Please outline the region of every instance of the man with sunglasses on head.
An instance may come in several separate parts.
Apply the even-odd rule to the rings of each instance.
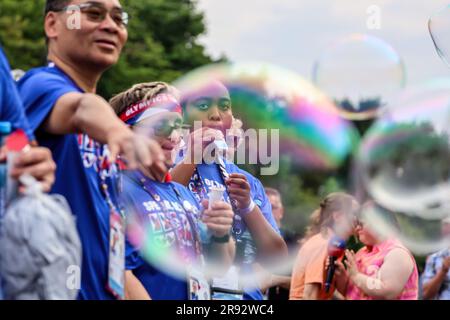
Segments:
[[[40,143],[50,148],[57,164],[56,181],[52,191],[66,197],[77,220],[77,225],[83,247],[83,258],[79,299],[111,299],[124,297],[124,259],[123,250],[111,250],[119,248],[110,235],[112,230],[123,232],[123,213],[117,199],[117,168],[114,161],[120,153],[131,168],[144,167],[157,176],[164,176],[167,170],[163,163],[164,157],[159,146],[152,140],[135,134],[116,116],[107,102],[96,94],[97,84],[104,72],[117,62],[127,39],[128,16],[117,0],[47,0],[44,24],[48,47],[48,65],[31,70],[19,81],[19,89],[30,125]],[[121,239],[120,247],[124,247],[124,235],[118,235],[114,239]]]

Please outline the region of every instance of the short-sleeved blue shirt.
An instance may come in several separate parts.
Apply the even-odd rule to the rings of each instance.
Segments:
[[[146,232],[151,232],[151,238],[157,243],[159,248],[163,247],[166,251],[162,254],[164,259],[171,253],[177,253],[181,263],[186,263],[191,259],[198,259],[198,254],[196,250],[196,237],[200,232],[197,223],[201,207],[188,189],[177,183],[163,183],[146,178],[146,183],[151,184],[153,191],[159,198],[154,199],[152,195],[145,190],[133,176],[133,172],[127,172],[123,177],[123,199],[127,216],[134,213],[135,217],[131,220],[140,221]],[[148,250],[149,257],[145,260],[139,246],[143,244],[127,242],[126,251],[126,270],[132,270],[134,275],[138,278],[154,300],[188,300],[188,289],[186,279],[180,277],[180,266],[175,267],[174,273],[177,273],[178,277],[164,269],[170,267],[160,261],[156,247]]]
[[[105,181],[112,196],[113,203],[117,203],[113,193],[117,190],[117,169],[115,164],[104,170],[102,163],[108,153],[107,147],[96,142],[86,135],[78,134],[55,135],[49,134],[42,129],[42,125],[51,112],[59,98],[69,93],[84,93],[70,77],[51,63],[49,66],[30,70],[18,83],[19,92],[24,104],[30,127],[35,133],[39,143],[51,150],[57,166],[56,175],[56,180],[51,192],[63,195],[68,201],[72,211],[76,218],[77,226],[82,244],[81,289],[79,293],[79,299],[95,300],[114,299],[107,289],[108,277],[109,234],[110,226],[110,210],[104,194],[101,189],[101,174],[105,177]]]
[[[11,75],[10,66],[1,47],[0,48],[0,121],[5,121],[10,122],[13,130],[20,129],[25,131],[30,139],[35,139],[28,125],[23,108],[22,102],[19,96],[16,85]]]

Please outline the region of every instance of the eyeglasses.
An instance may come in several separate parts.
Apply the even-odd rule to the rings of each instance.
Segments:
[[[104,21],[108,13],[112,19],[118,27],[123,28],[127,28],[129,21],[129,14],[121,9],[119,8],[114,8],[111,10],[109,10],[101,4],[93,2],[90,2],[77,5],[70,5],[63,8],[59,10],[51,10],[56,12],[80,10],[90,21],[99,23]]]
[[[163,119],[151,125],[147,124],[137,124],[136,127],[147,129],[151,129],[155,136],[162,137],[166,138],[171,136],[173,132],[176,132],[182,134],[182,130],[190,128],[189,126],[183,124],[183,119],[175,119],[177,120],[169,119]]]
[[[177,132],[181,132],[182,128],[183,128],[183,124],[181,119],[178,119],[174,121],[170,121],[170,120],[166,119],[162,120],[154,126],[154,132],[156,136],[165,137],[170,137],[174,131]]]

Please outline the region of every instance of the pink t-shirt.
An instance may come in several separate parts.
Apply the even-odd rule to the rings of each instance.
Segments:
[[[418,279],[419,279],[417,267],[414,258],[411,254],[408,249],[403,246],[400,242],[394,239],[389,239],[373,247],[370,251],[368,247],[361,248],[356,254],[356,261],[359,272],[371,277],[376,277],[380,269],[384,262],[384,259],[391,250],[398,248],[405,250],[410,255],[414,265],[414,269],[409,278],[402,292],[395,300],[418,300]],[[368,296],[350,281],[347,288],[346,297],[349,300],[374,300],[377,298]]]

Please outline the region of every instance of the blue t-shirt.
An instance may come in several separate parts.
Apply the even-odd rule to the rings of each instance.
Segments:
[[[167,253],[177,253],[181,263],[186,263],[190,259],[197,259],[196,243],[199,244],[200,238],[196,237],[195,233],[200,233],[197,223],[201,208],[189,190],[178,183],[163,183],[145,178],[145,183],[151,185],[152,192],[158,196],[157,200],[143,188],[138,176],[133,172],[127,172],[123,177],[123,197],[128,218],[132,211],[135,216],[133,220],[138,221],[143,226],[146,234],[151,234],[152,240],[160,247],[167,248]],[[165,267],[164,263],[158,266],[161,261],[157,256],[158,250],[146,250],[148,258],[144,259],[138,248],[142,244],[127,242],[126,251],[126,270],[132,270],[134,275],[138,278],[154,300],[188,300],[188,289],[186,280],[178,278],[160,270]],[[155,259],[152,264],[151,259]]]
[[[206,164],[205,163],[197,165],[197,170],[191,178],[188,186],[195,196],[200,203],[205,197],[211,187],[218,187],[225,188],[225,186],[218,165],[214,164]],[[264,187],[258,179],[246,171],[241,169],[229,161],[225,162],[225,167],[228,174],[237,173],[245,175],[250,185],[252,198],[255,203],[260,209],[265,218],[275,231],[279,233],[279,229],[273,216],[271,204],[264,190]],[[239,219],[236,220],[233,226],[233,236],[238,240],[247,230],[245,223],[239,223]],[[199,180],[206,190],[202,193],[199,187]],[[227,192],[224,193],[225,201],[230,202],[229,197]],[[201,176],[197,178],[197,172]]]
[[[235,219],[233,224],[232,233],[236,241],[236,258],[241,265],[243,273],[252,273],[253,271],[251,264],[256,262],[257,249],[250,233],[240,216],[235,215]],[[203,200],[212,186],[225,188],[222,176],[218,165],[214,164],[207,164],[203,163],[198,165],[196,170],[189,183],[189,188],[194,194],[199,202]],[[259,207],[263,215],[275,231],[279,233],[279,229],[273,216],[271,204],[260,181],[248,172],[239,168],[234,164],[227,161],[225,164],[225,168],[228,174],[237,173],[244,174],[249,182],[251,189],[251,196],[256,205]],[[252,290],[245,290],[244,299],[253,300],[262,300],[263,296],[255,281]],[[228,194],[225,192],[225,201],[230,202]]]
[[[35,133],[39,143],[49,148],[57,165],[56,180],[51,192],[63,195],[68,200],[72,213],[76,216],[77,226],[82,245],[81,288],[78,299],[98,300],[115,298],[106,288],[108,281],[109,232],[110,228],[110,210],[101,187],[101,173],[105,180],[109,191],[112,195],[112,202],[116,203],[114,193],[117,189],[117,169],[114,164],[107,169],[98,169],[103,167],[102,162],[108,153],[107,147],[99,144],[86,135],[78,134],[52,135],[41,130],[41,126],[51,112],[59,98],[66,94],[75,92],[84,93],[73,80],[61,70],[54,66],[51,65],[31,70],[18,82],[19,93],[22,98],[30,126]]]
[[[11,123],[12,129],[13,131],[17,129],[23,129],[32,141],[34,137],[28,125],[23,108],[22,102],[19,96],[16,85],[11,75],[10,66],[1,47],[0,48],[0,121],[6,121]]]

